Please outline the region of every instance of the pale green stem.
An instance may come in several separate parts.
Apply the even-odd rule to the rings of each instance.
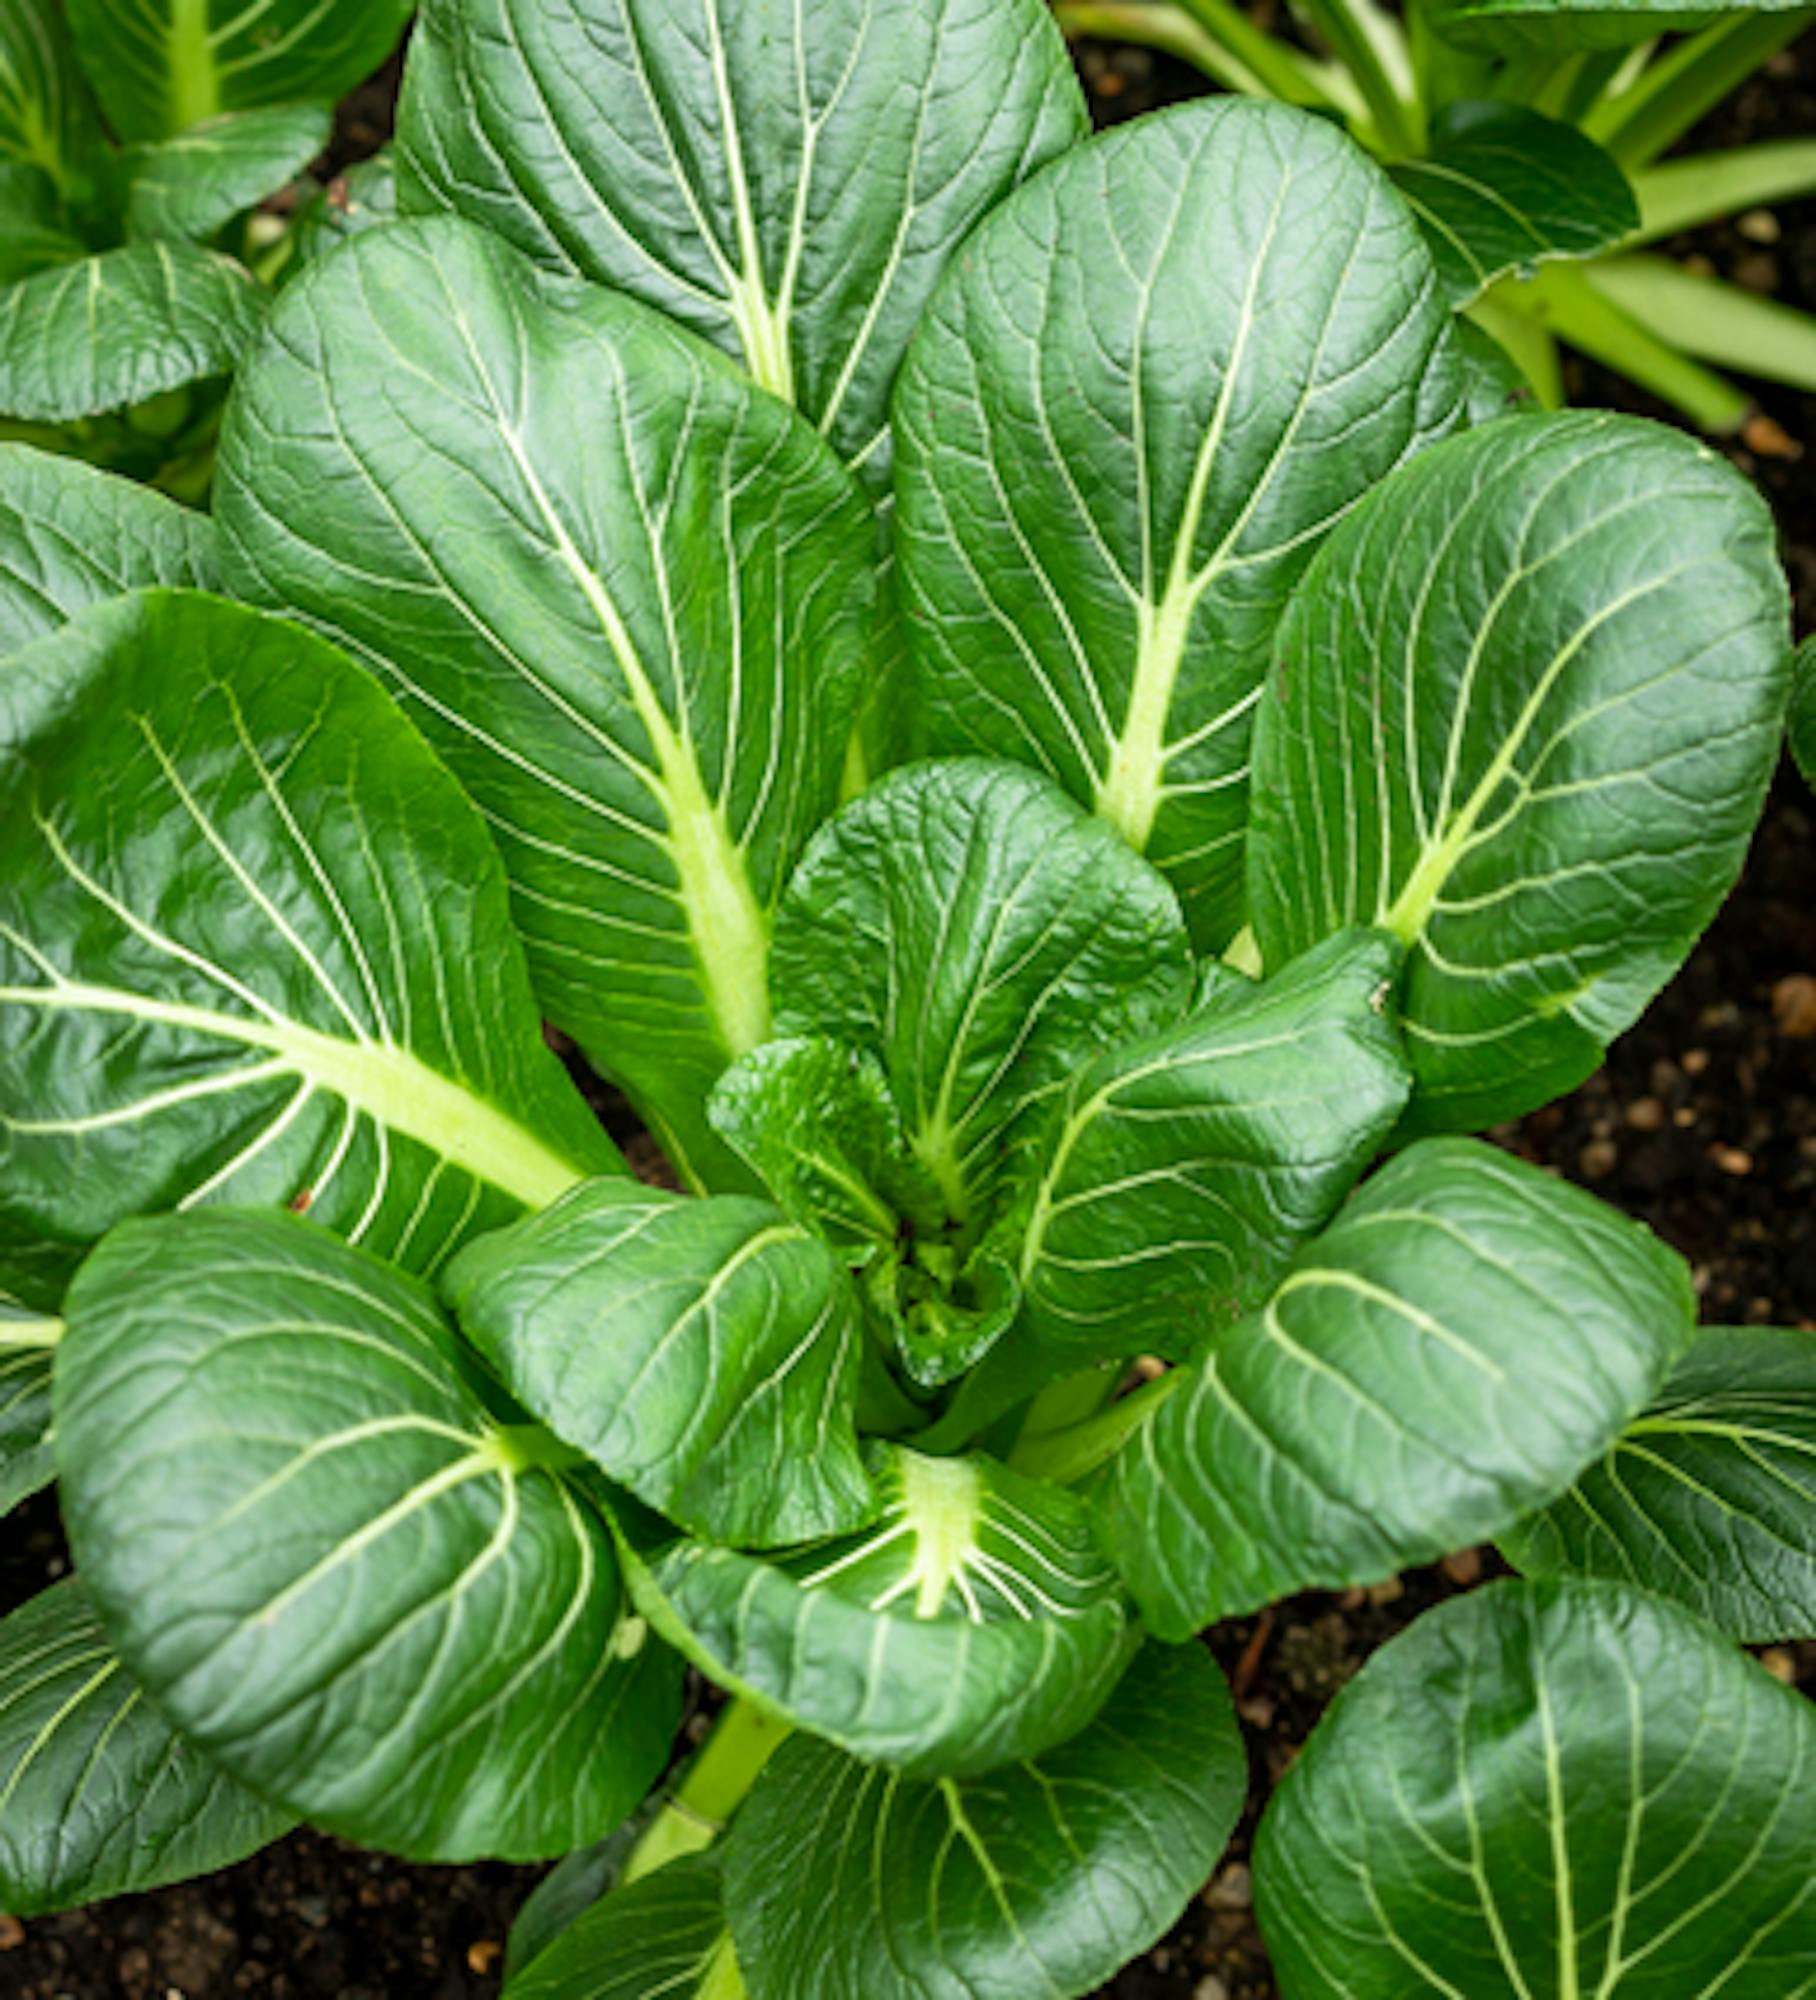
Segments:
[[[1633,183],[1641,214],[1641,227],[1625,240],[1628,247],[1636,247],[1732,214],[1816,195],[1816,139],[1801,139],[1678,158],[1639,173]]]
[[[1466,315],[1508,352],[1522,372],[1542,408],[1559,410],[1566,400],[1556,339],[1535,313],[1521,305],[1519,289],[1510,282],[1481,297],[1466,309]]]
[[[1583,129],[1607,149],[1630,172],[1649,166],[1774,54],[1796,39],[1816,16],[1809,12],[1763,15],[1740,13],[1724,16],[1702,32],[1679,41],[1623,94],[1607,97],[1584,118]]]
[[[1245,926],[1232,940],[1222,955],[1222,964],[1253,979],[1262,978],[1264,971],[1264,960],[1253,926]]]
[[[625,1887],[675,1859],[707,1849],[723,1830],[777,1747],[791,1732],[790,1726],[741,1698],[728,1702],[678,1788],[638,1840],[626,1862],[620,1884]]]
[[[1122,1376],[1119,1363],[1092,1369],[1053,1382],[1032,1400],[1009,1458],[1012,1464],[1024,1447],[1083,1422],[1096,1415],[1113,1396]]]
[[[1184,9],[1200,26],[1258,78],[1264,92],[1285,102],[1306,107],[1327,105],[1332,99],[1315,74],[1314,66],[1288,44],[1260,31],[1233,0],[1183,0]]]
[[[1686,353],[1747,373],[1816,392],[1816,317],[1723,281],[1686,270],[1671,259],[1647,254],[1598,259],[1586,272],[1594,290],[1641,324],[1669,326]]]
[[[1397,27],[1387,16],[1368,12],[1371,0],[1300,0],[1302,11],[1356,83],[1383,148],[1394,156],[1422,154],[1426,139],[1419,107],[1412,99],[1409,82],[1410,68]],[[1401,79],[1389,73],[1389,50]]]
[[[45,1317],[20,1320],[0,1319],[0,1351],[11,1349],[54,1350],[62,1339],[65,1323],[59,1317]]]
[[[1061,1485],[1075,1484],[1106,1463],[1157,1406],[1175,1391],[1184,1378],[1182,1372],[1174,1369],[1117,1401],[1084,1422],[1018,1443],[1008,1462],[1014,1470]]]
[[[1180,6],[1148,4],[1148,0],[1061,0],[1054,12],[1068,38],[1086,37],[1147,47],[1183,60],[1231,91],[1254,96],[1277,97],[1257,73],[1207,31]]]

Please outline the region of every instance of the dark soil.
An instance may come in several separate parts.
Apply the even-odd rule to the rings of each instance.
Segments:
[[[1816,802],[1786,766],[1739,888],[1682,975],[1580,1091],[1494,1136],[1647,1221],[1692,1260],[1707,1320],[1816,1325]],[[200,1882],[20,1926],[0,1916],[0,2000],[479,2000],[498,1993],[502,1938],[539,1871],[501,1866],[419,1869],[303,1832],[239,1867]],[[1275,1990],[1249,1904],[1247,1845],[1264,1800],[1335,1693],[1377,1648],[1437,1600],[1501,1570],[1492,1551],[1468,1551],[1369,1591],[1306,1595],[1207,1635],[1236,1692],[1255,1780],[1237,1837],[1215,1877],[1168,1938],[1102,1989],[1119,2000],[1272,2000]],[[1760,417],[1729,450],[1777,507],[1803,631],[1816,625],[1816,399],[1760,385]],[[1673,247],[1754,288],[1816,310],[1816,233],[1809,206],[1717,228]],[[1694,135],[1698,145],[1726,145],[1816,130],[1816,36],[1808,37]],[[1080,63],[1103,123],[1202,89],[1191,70],[1138,50],[1084,46]],[[0,1546],[0,1615],[34,1593],[67,1566],[53,1503],[47,1495],[9,1519]],[[331,161],[336,170],[369,152],[388,132],[395,68],[343,105]],[[1571,381],[1576,399],[1666,414],[1605,373],[1579,366]],[[1767,1666],[1816,1696],[1816,1644],[1769,1649]]]

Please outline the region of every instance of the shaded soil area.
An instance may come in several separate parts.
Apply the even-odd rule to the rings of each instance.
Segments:
[[[1495,1136],[1649,1222],[1692,1260],[1707,1320],[1816,1324],[1816,802],[1787,766],[1739,889],[1685,971],[1582,1090]],[[239,1867],[202,1882],[22,1925],[0,1917],[0,2000],[484,2000],[498,1992],[502,1938],[539,1871],[512,1867],[416,1868],[304,1832]],[[1246,1851],[1260,1808],[1331,1698],[1374,1650],[1441,1598],[1500,1570],[1492,1551],[1469,1551],[1369,1591],[1306,1595],[1207,1635],[1236,1692],[1255,1782],[1230,1855],[1170,1936],[1103,1989],[1120,2000],[1272,2000],[1275,1990],[1250,1907]],[[1803,631],[1816,624],[1816,398],[1761,387],[1762,423],[1729,449],[1778,508]],[[1816,308],[1816,221],[1809,206],[1704,232],[1675,248],[1756,289]],[[1696,135],[1711,146],[1816,131],[1816,37],[1808,37]],[[1080,63],[1104,123],[1197,91],[1195,73],[1141,51],[1085,46]],[[15,1514],[0,1541],[0,1614],[63,1572],[67,1558],[48,1496]],[[370,150],[389,128],[390,75],[344,105],[332,161],[337,169]],[[1571,385],[1578,399],[1664,414],[1614,378],[1578,364]],[[1816,1645],[1770,1649],[1767,1666],[1816,1696]]]

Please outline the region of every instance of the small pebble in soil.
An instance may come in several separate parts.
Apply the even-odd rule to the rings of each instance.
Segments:
[[[1804,974],[1790,974],[1776,981],[1770,994],[1774,1024],[1779,1035],[1788,1039],[1804,1039],[1816,1035],[1816,977]]]
[[[1214,1974],[1210,1974],[1201,1979],[1193,1990],[1193,2000],[1230,2000],[1229,1989],[1223,1980]]]

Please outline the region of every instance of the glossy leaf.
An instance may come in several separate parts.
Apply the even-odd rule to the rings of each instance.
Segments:
[[[422,1283],[289,1217],[240,1213],[146,1219],[121,1225],[86,1263],[72,1291],[57,1367],[56,1408],[65,1521],[79,1567],[121,1655],[163,1713],[236,1776],[334,1832],[420,1859],[551,1857],[601,1835],[629,1811],[664,1763],[679,1704],[677,1665],[627,1610],[606,1524],[546,1433],[497,1420],[475,1389],[472,1365]]]
[[[850,1283],[826,1245],[766,1202],[739,1197],[686,1198],[621,1179],[587,1183],[538,1215],[468,1246],[443,1275],[442,1295],[512,1394],[555,1433],[656,1509],[693,1532],[740,1546],[775,1546],[860,1526],[875,1508],[852,1424],[861,1328]]]
[[[486,816],[505,858],[540,1000],[598,1067],[628,1088],[684,1170],[697,1181],[745,1178],[704,1122],[703,1098],[720,1071],[770,1033],[765,973],[771,912],[808,832],[832,809],[869,637],[874,518],[856,485],[800,420],[648,310],[606,291],[550,278],[471,225],[446,219],[367,232],[286,289],[228,415],[216,503],[228,580],[239,594],[305,615],[385,675]]]
[[[319,259],[348,237],[397,219],[397,196],[395,163],[389,147],[374,156],[359,162],[334,177],[299,211],[292,238],[297,259],[302,266]]]
[[[51,1299],[83,1250],[124,1214],[222,1201],[288,1205],[412,1268],[432,1268],[456,1243],[620,1162],[546,1049],[508,919],[502,875],[475,814],[378,687],[319,639],[272,618],[193,593],[147,592],[96,607],[0,666],[0,776],[10,807],[0,825],[0,1260],[32,1275],[31,1300]]]
[[[633,1599],[656,1628],[716,1682],[858,1756],[924,1776],[973,1774],[1031,1755],[1075,1733],[1097,1712],[1126,1665],[1136,1641],[1115,1578],[1095,1548],[1083,1504],[1066,1490],[1023,1478],[983,1458],[931,1458],[894,1446],[873,1446],[872,1470],[883,1506],[866,1530],[764,1558],[668,1536],[652,1524],[625,1523]]]
[[[1786,595],[1769,511],[1724,461],[1680,433],[1616,415],[1581,413],[1489,427],[1438,446],[1374,494],[1323,550],[1286,617],[1258,738],[1249,876],[1258,942],[1270,968],[1343,925],[1384,923],[1408,942],[1399,1009],[1417,1085],[1406,1131],[1473,1129],[1517,1115],[1577,1084],[1685,957],[1733,882],[1777,757],[1786,696]]]
[[[895,2000],[966,1994],[1046,2000],[1089,1993],[1169,1928],[1211,1871],[1234,1825],[1248,1787],[1247,1759],[1228,1694],[1204,1649],[1145,1647],[1102,1712],[1082,1733],[1033,1760],[966,1781],[915,1782],[798,1735],[777,1751],[741,1812],[726,1852],[726,1905],[752,2000],[793,2000],[804,1994]]]
[[[978,1217],[1000,1174],[1008,1142],[1090,1051],[1182,1013],[1191,987],[1190,951],[1174,894],[1114,833],[1037,775],[1013,766],[955,759],[890,773],[818,836],[790,885],[777,921],[772,979],[779,1031],[824,1036],[880,1061],[903,1120],[911,1152],[937,1184],[954,1223]]]
[[[0,1905],[14,1915],[29,1916],[157,1887],[235,1863],[289,1831],[295,1818],[249,1793],[173,1732],[119,1663],[79,1581],[71,1579],[51,1587],[0,1623]]]
[[[1816,639],[1807,640],[1795,656],[1792,699],[1789,722],[1790,747],[1807,782],[1816,787]]]
[[[1012,1218],[1027,1331],[1075,1367],[1143,1352],[1184,1357],[1241,1314],[1264,1303],[1294,1249],[1329,1219],[1395,1123],[1408,1096],[1409,1074],[1386,1009],[1400,955],[1394,939],[1375,932],[1344,934],[1264,984],[1213,998],[1183,1023],[1116,1047],[1076,1075],[1056,1116],[1039,1173]]]
[[[1285,2000],[1412,2000],[1412,1996],[1505,2000],[1576,1994],[1616,2000],[1793,2000],[1810,1993],[1816,1954],[1816,1712],[1682,1609],[1611,1583],[1504,1584],[1446,1602],[1376,1653],[1337,1701],[1281,1784],[1263,1820],[1255,1855],[1256,1905]]]
[[[1326,1232],[1298,1255],[1267,1307],[1216,1342],[1117,1453],[1096,1496],[1105,1540],[1152,1631],[1173,1638],[1299,1590],[1365,1584],[1501,1531],[1556,1496],[1644,1405],[1691,1332],[1695,1300],[1684,1263],[1642,1228],[1589,1196],[1476,1141],[1447,1140],[1413,1146],[1371,1179]]]
[[[121,409],[164,391],[230,372],[248,346],[264,310],[264,295],[244,268],[223,255],[188,243],[147,242],[41,270],[0,291],[0,414],[41,422],[56,422]]]
[[[25,1498],[49,1485],[56,1475],[51,1437],[52,1371],[55,1345],[61,1334],[61,1321],[48,1315],[32,1313],[8,1299],[0,1298],[0,1520]]]
[[[1086,108],[1060,34],[1038,0],[816,0],[811,9],[702,0],[430,0],[416,35],[399,122],[399,161],[405,209],[456,211],[497,231],[543,264],[633,293],[741,360],[760,383],[799,406],[842,459],[887,482],[889,394],[908,338],[955,248],[1016,183],[1088,131]]]
[[[78,69],[59,0],[10,0],[0,15],[0,162],[13,161],[41,169],[60,190],[70,190],[100,143],[99,125],[87,87]]]
[[[126,214],[128,233],[133,238],[204,239],[294,179],[329,143],[334,119],[328,105],[303,103],[232,113],[205,121],[164,142],[138,150],[132,158]]]
[[[1513,103],[1465,102],[1445,106],[1435,123],[1429,153],[1391,163],[1387,170],[1420,223],[1453,308],[1464,307],[1500,276],[1530,270],[1553,257],[1586,257],[1612,247],[1640,225],[1635,195],[1615,161],[1579,130]]]
[[[70,22],[84,66],[116,133],[125,141],[164,139],[225,112],[305,98],[333,102],[377,70],[396,44],[414,8],[410,0],[184,0],[66,0]]]
[[[1225,99],[1182,107],[1109,133],[1042,174],[982,225],[933,303],[905,362],[896,403],[900,553],[913,646],[933,748],[979,750],[1036,764],[1105,816],[1176,884],[1200,947],[1222,946],[1243,924],[1242,849],[1251,722],[1284,599],[1322,537],[1378,478],[1457,421],[1461,386],[1443,298],[1409,212],[1381,171],[1329,122],[1275,105]]]
[[[1512,413],[1539,414],[1540,408],[1535,391],[1514,356],[1489,334],[1468,319],[1460,319],[1455,326],[1456,347],[1463,366],[1467,417],[1472,428]]]
[[[215,531],[208,518],[147,487],[71,459],[11,443],[0,445],[0,658],[57,627],[89,605],[142,586],[168,585],[212,588],[216,582]]]
[[[720,1857],[716,1853],[680,1859],[599,1901],[505,1986],[504,2000],[664,2000],[743,2000],[722,1906]]]
[[[1703,0],[1432,0],[1431,21],[1438,34],[1464,47],[1498,55],[1545,54],[1561,59],[1575,51],[1624,48],[1662,34],[1685,33],[1705,26],[1720,9]],[[1745,11],[1765,15],[1802,12],[1803,0],[1760,0]]]
[[[1590,1575],[1625,1580],[1678,1599],[1736,1638],[1753,1641],[1816,1637],[1816,1332],[1748,1327],[1709,1330],[1698,1337],[1657,1397],[1552,1506],[1499,1538],[1506,1553],[1525,1573]]]

